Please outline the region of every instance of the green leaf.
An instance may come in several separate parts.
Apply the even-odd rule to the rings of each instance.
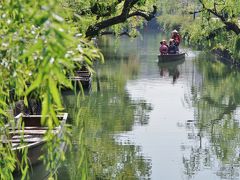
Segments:
[[[1,104],[4,108],[5,107],[7,106],[6,102],[0,99],[0,106]]]
[[[49,84],[50,92],[51,92],[53,99],[59,108],[60,108],[62,107],[61,98],[57,87],[57,83],[50,77],[49,78],[49,82],[48,80]]]
[[[43,75],[41,72],[39,75],[38,73],[36,80],[34,81],[33,82],[28,89],[27,88],[26,95],[27,95],[35,89],[39,87],[40,87],[41,83],[42,83]]]
[[[54,125],[58,126],[56,125],[59,125],[59,121],[52,105],[50,108],[50,113],[52,117],[54,124]]]
[[[42,116],[41,120],[41,124],[45,124],[46,120],[46,115],[50,114],[49,113],[49,101],[48,94],[46,91],[43,97],[42,108],[42,113],[41,111]]]
[[[7,117],[7,113],[5,112],[4,111],[4,110],[0,108],[0,114],[1,114]]]
[[[64,85],[66,87],[72,88],[72,86],[71,81],[67,78],[66,77],[60,70],[59,72],[59,68],[53,67],[53,70],[56,75],[56,77],[59,83],[60,84]]]

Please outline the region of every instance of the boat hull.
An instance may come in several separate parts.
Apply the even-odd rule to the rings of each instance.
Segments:
[[[44,154],[46,153],[44,146],[46,143],[46,141],[44,137],[47,132],[48,131],[49,131],[47,126],[41,124],[41,115],[28,115],[26,116],[21,113],[15,117],[17,124],[20,123],[24,123],[24,129],[23,129],[10,128],[10,139],[7,141],[10,141],[12,146],[12,150],[16,155],[17,161],[21,162],[25,149],[27,152],[27,156],[28,164],[32,166],[37,164],[41,161],[40,157]],[[58,115],[59,122],[60,124],[51,130],[54,135],[59,139],[62,139],[64,128],[64,123],[65,125],[67,119],[68,113],[63,113],[65,114]],[[64,151],[66,147],[66,145],[64,141],[62,141],[59,148]],[[17,162],[16,167],[15,172],[18,172],[20,169]]]
[[[158,61],[159,63],[164,62],[171,62],[185,59],[185,53],[181,53],[177,54],[172,54],[162,55],[158,55]]]
[[[28,149],[27,155],[28,161],[31,166],[35,165],[41,162],[40,158],[45,152],[43,148],[43,146],[44,146],[46,142],[44,141],[40,142],[39,142],[34,145],[29,146]],[[15,150],[17,157],[18,160],[21,161],[23,155],[22,153],[22,149],[19,149]],[[18,167],[17,170],[19,169]]]

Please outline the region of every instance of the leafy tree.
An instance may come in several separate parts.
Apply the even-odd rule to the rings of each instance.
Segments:
[[[204,0],[199,0],[199,2],[202,6],[201,12],[202,11],[205,18],[209,18],[210,16],[210,14],[217,18],[224,24],[227,31],[233,31],[236,35],[240,34],[239,19],[239,12],[240,12],[239,8],[240,6],[238,1],[226,0],[227,1],[216,0],[212,0],[208,1]]]
[[[141,17],[148,21],[154,18],[157,8],[154,4],[155,0],[116,0],[112,1],[100,0],[96,1],[92,0],[87,1],[67,0],[66,5],[70,7],[73,11],[72,18],[79,26],[80,31],[86,34],[87,37],[92,37],[102,33],[114,33],[120,34],[124,32],[125,33],[129,33],[142,23]],[[82,24],[85,24],[83,28],[82,29]]]
[[[68,17],[68,11],[61,6],[57,0],[41,0],[37,1],[19,0],[5,0],[0,2],[0,34],[1,38],[0,42],[0,71],[1,75],[0,82],[0,119],[1,137],[7,134],[8,130],[5,124],[10,122],[13,118],[11,113],[8,113],[15,101],[23,99],[26,105],[28,105],[28,98],[30,94],[33,98],[40,99],[42,106],[42,115],[46,117],[41,121],[46,121],[49,128],[52,129],[58,122],[56,114],[63,110],[60,90],[63,86],[71,88],[71,83],[67,76],[71,74],[76,67],[81,65],[84,61],[91,65],[93,59],[101,59],[101,55],[97,49],[93,46],[91,42],[87,41],[83,37],[78,38],[74,36],[77,32],[73,25],[64,20]],[[16,166],[16,159],[14,155],[10,150],[11,146],[7,146],[0,144],[0,155],[1,159],[0,168],[0,179],[12,179],[12,173]],[[27,177],[28,166],[22,164],[21,168],[23,179]],[[52,171],[55,161],[48,161],[48,166]],[[14,102],[8,93],[14,89]],[[49,152],[51,158],[58,156],[50,153],[54,152]],[[23,161],[27,162],[25,156]],[[52,136],[48,134],[46,138]]]
[[[209,34],[209,38],[214,39],[218,39],[218,35],[223,36],[225,41],[220,42],[221,49],[227,49],[228,51],[236,60],[240,58],[239,49],[240,51],[240,35],[239,37],[240,31],[240,24],[239,20],[240,6],[239,2],[230,0],[222,1],[218,0],[216,1],[210,0],[212,1],[199,0],[199,2],[202,6],[199,12],[201,12],[202,16],[202,18],[208,21],[208,22],[219,21],[221,25],[214,28],[213,28],[211,33]]]

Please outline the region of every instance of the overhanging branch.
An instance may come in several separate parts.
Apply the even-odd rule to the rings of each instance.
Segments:
[[[153,11],[152,12],[148,14],[144,12],[140,11],[137,11],[130,14],[129,15],[128,17],[139,16],[144,18],[148,21],[149,21],[154,18],[157,11],[157,7],[155,6],[153,6]]]
[[[156,11],[157,11],[157,7],[155,6],[153,6],[153,11],[149,13],[146,13],[139,10],[131,13],[130,12],[133,7],[139,0],[125,0],[121,14],[117,16],[104,20],[103,21],[90,26],[89,27],[86,32],[86,37],[92,37],[98,35],[101,30],[114,25],[125,22],[128,18],[130,18],[134,16],[137,16],[142,17],[148,21],[155,17]]]
[[[214,3],[214,8],[212,9],[206,7],[202,0],[200,0],[198,1],[202,4],[203,8],[204,9],[208,11],[210,13],[214,15],[220,19],[225,25],[227,30],[230,31],[232,31],[238,35],[240,34],[240,30],[239,26],[235,23],[230,21],[223,16],[222,13],[218,12],[216,6],[217,5],[219,4]]]

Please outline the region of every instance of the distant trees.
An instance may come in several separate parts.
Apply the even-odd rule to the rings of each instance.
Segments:
[[[240,5],[239,1],[225,0],[226,1],[216,0],[203,0],[191,1],[179,0],[174,3],[170,0],[168,1],[162,0],[162,5],[161,14],[158,18],[159,23],[164,27],[168,29],[177,28],[181,29],[181,33],[185,38],[186,41],[192,45],[199,47],[199,48],[216,49],[219,51],[225,51],[236,60],[240,60],[240,36],[239,38],[240,30],[240,22],[239,18],[240,10]],[[166,4],[171,4],[170,8]]]

